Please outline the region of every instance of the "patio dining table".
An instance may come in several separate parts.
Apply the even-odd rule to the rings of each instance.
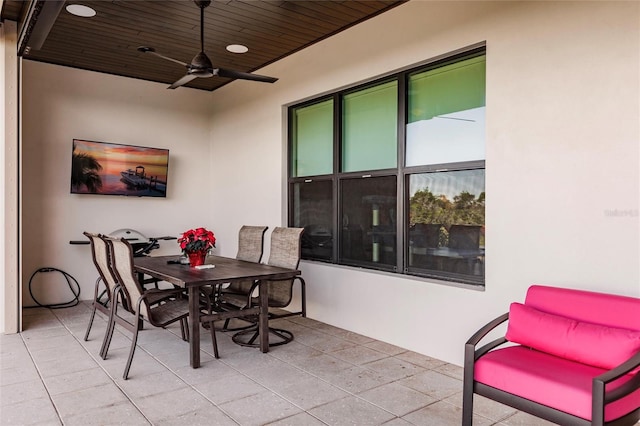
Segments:
[[[176,262],[178,256],[173,256],[141,257],[134,259],[134,267],[137,272],[165,281],[188,290],[189,312],[189,329],[190,365],[194,368],[200,367],[200,323],[223,319],[238,315],[234,312],[218,312],[211,314],[202,314],[200,307],[200,290],[203,286],[250,280],[258,281],[259,295],[259,306],[242,310],[243,315],[259,314],[259,322],[260,350],[265,353],[269,351],[268,314],[268,295],[265,288],[271,280],[291,279],[301,274],[300,270],[283,268],[218,256],[208,256],[205,263],[214,267],[200,269]]]

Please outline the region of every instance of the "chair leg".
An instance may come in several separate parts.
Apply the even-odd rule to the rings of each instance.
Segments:
[[[301,315],[302,317],[306,317],[306,287],[304,279],[302,277],[298,277],[299,281],[300,281],[301,291]]]
[[[124,371],[123,378],[123,379],[127,380],[134,354],[137,343],[138,333],[139,333],[139,329],[138,327],[134,327],[134,331],[132,339],[132,343],[127,363]]]
[[[106,359],[111,340],[114,332],[115,326],[115,321],[110,316],[105,334],[100,352],[102,359]]]
[[[216,334],[213,320],[209,322],[211,336],[214,353],[215,358],[217,359],[219,358],[219,354],[217,345]]]
[[[190,338],[189,333],[188,322],[187,318],[182,318],[180,321],[181,332],[181,336],[184,342],[185,341],[189,341]]]
[[[89,322],[87,328],[84,338],[84,341],[88,341],[89,336],[92,326],[96,312],[95,301],[94,302],[93,309],[91,314]]]

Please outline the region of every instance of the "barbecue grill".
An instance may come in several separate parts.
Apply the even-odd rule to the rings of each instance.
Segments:
[[[176,237],[169,236],[157,237],[151,237],[149,238],[140,232],[133,229],[124,228],[113,231],[107,235],[116,238],[123,238],[129,242],[133,249],[134,257],[147,256],[151,250],[159,248],[158,240],[167,240],[176,239]],[[79,241],[70,241],[70,244],[89,244],[89,241],[85,240]]]

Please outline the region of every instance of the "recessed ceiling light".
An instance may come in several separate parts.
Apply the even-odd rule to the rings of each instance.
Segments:
[[[248,52],[248,47],[238,44],[231,44],[226,47],[226,49],[230,52],[239,54]]]
[[[67,12],[76,16],[83,17],[92,17],[96,15],[96,11],[90,7],[78,4],[71,4],[66,6]]]

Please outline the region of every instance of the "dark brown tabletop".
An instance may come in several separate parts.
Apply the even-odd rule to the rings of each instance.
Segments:
[[[187,289],[189,298],[190,358],[190,363],[193,368],[198,368],[200,364],[200,298],[199,287],[206,285],[212,285],[237,281],[256,280],[259,284],[259,297],[260,303],[259,316],[260,348],[262,352],[268,352],[268,300],[266,291],[262,292],[262,287],[268,284],[268,280],[291,279],[300,274],[300,270],[294,270],[218,256],[208,256],[205,263],[215,265],[215,268],[203,269],[194,268],[176,262],[180,256],[140,257],[134,258],[134,266],[136,271]]]

